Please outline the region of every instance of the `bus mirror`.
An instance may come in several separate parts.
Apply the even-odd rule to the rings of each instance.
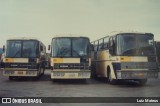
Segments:
[[[3,52],[5,52],[5,46],[3,44]]]
[[[45,53],[41,52],[40,54],[41,56],[45,56]]]
[[[40,47],[40,51],[43,51],[43,47],[41,45]]]
[[[48,45],[48,50],[50,50],[50,45]]]

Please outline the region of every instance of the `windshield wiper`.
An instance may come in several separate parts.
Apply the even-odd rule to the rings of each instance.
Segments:
[[[72,51],[78,55],[80,57],[82,56],[75,50],[73,48]]]
[[[151,45],[147,45],[147,46],[138,47],[130,49],[127,50],[122,53],[124,55],[147,55],[146,50],[146,48],[151,47],[153,47]],[[148,54],[149,56],[149,53]],[[154,54],[154,53],[153,52],[153,54]]]
[[[70,51],[70,50],[66,48],[62,48],[64,49],[60,51],[59,55],[62,57]]]
[[[14,58],[15,58],[20,51],[19,49],[15,54],[15,55],[11,57]]]

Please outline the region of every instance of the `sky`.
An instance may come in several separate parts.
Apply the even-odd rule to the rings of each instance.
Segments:
[[[50,44],[52,39],[55,35],[68,34],[72,34],[89,37],[91,41],[101,38],[108,35],[113,32],[118,31],[133,31],[153,33],[155,35],[155,39],[160,41],[160,0],[0,0],[0,47],[4,46],[7,39],[15,37],[30,37],[37,38],[43,42],[46,46]]]

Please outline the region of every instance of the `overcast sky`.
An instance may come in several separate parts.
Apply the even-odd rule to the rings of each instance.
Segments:
[[[65,34],[75,34],[90,37],[91,41],[98,39],[107,35],[114,31],[130,31],[149,32],[155,35],[156,40],[160,40],[160,0],[0,0],[0,47],[5,44],[5,42],[8,38],[19,37],[24,37],[28,36],[31,37],[35,37],[39,39],[44,42],[46,46],[51,43],[51,39],[54,35]]]

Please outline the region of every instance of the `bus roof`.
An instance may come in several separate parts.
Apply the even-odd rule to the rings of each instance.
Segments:
[[[148,33],[138,32],[116,32],[113,34],[112,32],[111,36],[123,34],[136,34],[139,35],[137,34],[142,35],[146,34],[150,34],[154,35],[152,33]]]
[[[90,37],[83,36],[72,34],[65,34],[67,35],[63,34],[65,35],[56,35],[52,38],[66,38],[64,37],[72,38],[80,38],[80,37],[84,38],[88,38]]]
[[[8,39],[9,40],[34,40],[41,41],[39,39],[31,37],[17,37]]]
[[[147,34],[154,35],[151,33],[147,33],[135,32],[117,32],[111,35],[107,35],[104,37],[100,38],[97,40],[90,42],[92,43],[100,40],[108,37],[108,38],[111,37],[118,35],[126,34],[130,34],[141,35]]]

